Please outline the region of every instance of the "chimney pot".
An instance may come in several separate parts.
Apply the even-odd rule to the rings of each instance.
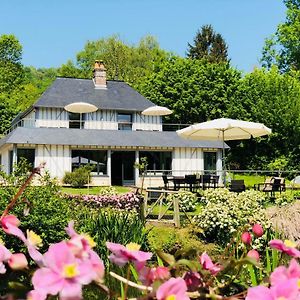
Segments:
[[[95,89],[105,89],[107,88],[106,77],[106,69],[102,60],[96,60],[94,66],[94,75],[93,82],[94,80]]]

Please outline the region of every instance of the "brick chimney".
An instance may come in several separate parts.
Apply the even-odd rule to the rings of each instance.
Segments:
[[[107,88],[106,77],[106,69],[104,65],[103,61],[99,61],[97,60],[95,61],[94,70],[94,75],[93,79],[95,87],[95,89],[105,89]]]

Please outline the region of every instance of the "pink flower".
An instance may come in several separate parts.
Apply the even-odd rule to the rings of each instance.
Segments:
[[[200,258],[200,262],[201,264],[205,270],[209,270],[212,275],[216,275],[222,268],[222,266],[218,265],[213,263],[211,259],[207,254],[205,251],[201,256]]]
[[[247,257],[249,257],[253,259],[258,262],[259,262],[260,256],[257,250],[251,249],[253,250],[251,250],[247,253]]]
[[[161,285],[158,289],[156,293],[157,300],[187,300],[191,299],[187,296],[186,291],[187,293],[187,287],[185,281],[181,278],[170,278],[170,279]]]
[[[27,259],[23,253],[15,253],[17,254],[12,254],[9,259],[8,262],[9,267],[14,270],[20,270],[25,269],[28,265]]]
[[[145,263],[137,263],[136,266],[139,275],[139,279],[144,285],[148,286],[152,285],[155,281],[164,281],[170,278],[172,276],[171,275],[168,268],[167,267],[163,267],[149,268],[145,266]]]
[[[125,265],[126,263],[131,262],[138,263],[142,263],[148,260],[152,257],[152,253],[140,251],[139,248],[140,246],[134,243],[129,243],[131,244],[126,245],[126,247],[120,244],[110,242],[106,242],[107,247],[112,253],[109,258],[112,262],[121,267]]]
[[[8,261],[12,254],[11,253],[4,245],[0,244],[0,274],[4,274],[6,272],[6,268],[5,267],[4,262],[6,263]]]
[[[198,289],[202,284],[202,280],[200,274],[197,272],[196,272],[189,271],[185,273],[183,279],[185,280],[187,287],[188,291],[191,292],[198,290]]]
[[[299,279],[300,277],[300,266],[296,260],[294,259],[292,259],[287,269],[285,266],[280,266],[275,269],[271,275],[270,278],[271,285],[276,285],[286,280],[291,279]]]
[[[264,232],[263,227],[259,224],[257,223],[253,225],[252,230],[252,231],[256,237],[260,237],[262,236]]]
[[[65,241],[61,242],[50,246],[48,251],[45,253],[44,258],[45,267],[38,269],[34,274],[32,278],[32,282],[35,290],[44,291],[46,294],[55,295],[59,293],[61,299],[81,299],[82,290],[81,289],[82,285],[91,283],[93,280],[97,279],[98,274],[94,270],[92,264],[89,260],[80,260],[76,258]]]
[[[18,227],[20,224],[20,220],[19,222],[18,218],[13,215],[9,215],[5,216],[0,220],[2,228],[6,233],[12,235],[16,236],[25,243],[26,239],[24,234]]]
[[[242,232],[241,238],[242,242],[247,245],[250,245],[252,241],[252,238],[249,232],[244,232],[243,234]]]
[[[278,250],[292,257],[299,258],[300,256],[300,251],[296,249],[297,244],[291,241],[287,240],[283,241],[279,240],[274,239],[276,240],[271,240],[269,243],[270,247]]]
[[[288,280],[281,282],[275,286],[273,286],[269,288],[263,286],[259,286],[255,287],[249,289],[246,298],[246,300],[277,300],[281,299],[288,300],[294,300],[299,299],[300,296],[298,290],[297,281],[299,281],[294,279],[292,280]]]
[[[42,291],[33,290],[31,291],[27,294],[27,300],[45,300],[47,295],[48,294],[46,294]]]

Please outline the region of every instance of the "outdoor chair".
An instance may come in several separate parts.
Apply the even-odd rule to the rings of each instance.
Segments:
[[[166,175],[162,175],[162,177],[164,184],[164,188],[167,190],[174,189],[174,186],[171,186],[170,183],[173,182],[171,178],[167,178],[169,177]]]
[[[260,183],[255,185],[254,188],[260,191],[262,191],[266,193],[270,193],[271,197],[275,197],[275,192],[280,192],[280,193],[285,190],[285,184],[283,180],[282,182],[282,178],[278,177],[273,177],[270,179],[265,181],[265,183]],[[284,178],[283,179],[284,181]]]
[[[245,191],[246,187],[245,186],[244,180],[232,180],[229,186],[229,190],[232,192],[237,192],[237,193]]]
[[[200,179],[199,179],[202,189],[210,188],[211,186],[211,175],[209,174],[203,174],[205,175],[200,175]]]
[[[185,182],[188,186],[191,193],[192,192],[197,188],[196,183],[197,183],[196,179],[196,175],[185,175]]]

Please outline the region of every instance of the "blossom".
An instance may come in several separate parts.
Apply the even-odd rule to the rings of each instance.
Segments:
[[[212,275],[216,275],[222,268],[222,266],[218,265],[213,263],[211,259],[207,254],[205,251],[201,256],[200,258],[200,262],[203,267],[205,270],[209,270]]]
[[[26,239],[24,234],[18,227],[20,224],[20,222],[16,216],[12,215],[7,215],[3,217],[2,217],[0,221],[2,228],[6,233],[12,235],[16,236],[25,243]]]
[[[293,279],[291,280],[287,280],[279,283],[275,286],[268,288],[264,286],[257,286],[249,289],[246,298],[246,300],[279,300],[292,300],[299,299],[300,296],[298,291],[297,280]]]
[[[142,263],[137,263],[136,266],[139,275],[139,279],[144,285],[148,286],[152,285],[155,281],[164,281],[170,278],[171,276],[169,269],[167,267],[163,267],[161,266],[152,268],[146,267],[144,262]]]
[[[158,289],[156,293],[157,300],[189,300],[190,298],[186,295],[187,289],[186,283],[185,283],[184,279],[180,278],[170,278],[170,279],[161,285]]]
[[[63,241],[59,243],[51,245],[48,250],[44,255],[44,260],[45,266],[37,270],[33,275],[32,282],[35,290],[39,291],[43,290],[46,294],[55,295],[59,293],[61,299],[69,298],[72,299],[81,299],[81,285],[90,283],[99,276],[94,270],[92,264],[89,260],[80,260],[76,258],[68,246],[66,242]]]
[[[198,290],[199,286],[203,285],[202,284],[202,280],[200,274],[197,272],[195,272],[189,271],[185,273],[183,279],[185,280],[187,287],[188,291],[191,292]]]
[[[262,236],[264,231],[263,232],[263,227],[259,224],[257,223],[253,225],[252,230],[252,231],[256,237],[260,237]]]
[[[148,252],[141,251],[139,250],[140,246],[138,244],[132,243],[126,245],[126,247],[120,244],[110,242],[106,242],[107,247],[112,253],[109,257],[110,260],[117,265],[122,267],[123,266],[128,262],[140,263],[144,262],[148,260],[152,257],[152,253]]]
[[[14,270],[20,270],[25,269],[28,265],[27,259],[23,253],[15,253],[17,254],[12,254],[9,259],[8,262],[9,267]]]
[[[260,258],[260,256],[257,250],[253,249],[251,250],[247,253],[247,257],[249,257],[253,259],[258,262]]]
[[[270,277],[270,279],[271,285],[275,285],[279,284],[279,283],[289,279],[299,279],[300,277],[300,266],[296,260],[294,259],[292,259],[289,264],[288,268],[284,266],[280,266],[275,269],[272,273]]]
[[[30,291],[27,295],[27,300],[45,300],[47,295],[47,293],[46,295],[43,291],[34,290]]]
[[[292,257],[298,258],[299,256],[300,258],[300,251],[296,249],[297,244],[294,242],[287,240],[283,241],[279,240],[274,239],[276,240],[271,240],[269,243],[270,247],[278,250]]]
[[[243,234],[242,232],[241,238],[242,242],[247,245],[250,245],[252,241],[252,238],[249,232],[244,232]]]
[[[5,246],[0,243],[0,274],[4,274],[6,272],[6,268],[5,267],[4,262],[6,263],[8,261],[12,254],[11,253]]]

